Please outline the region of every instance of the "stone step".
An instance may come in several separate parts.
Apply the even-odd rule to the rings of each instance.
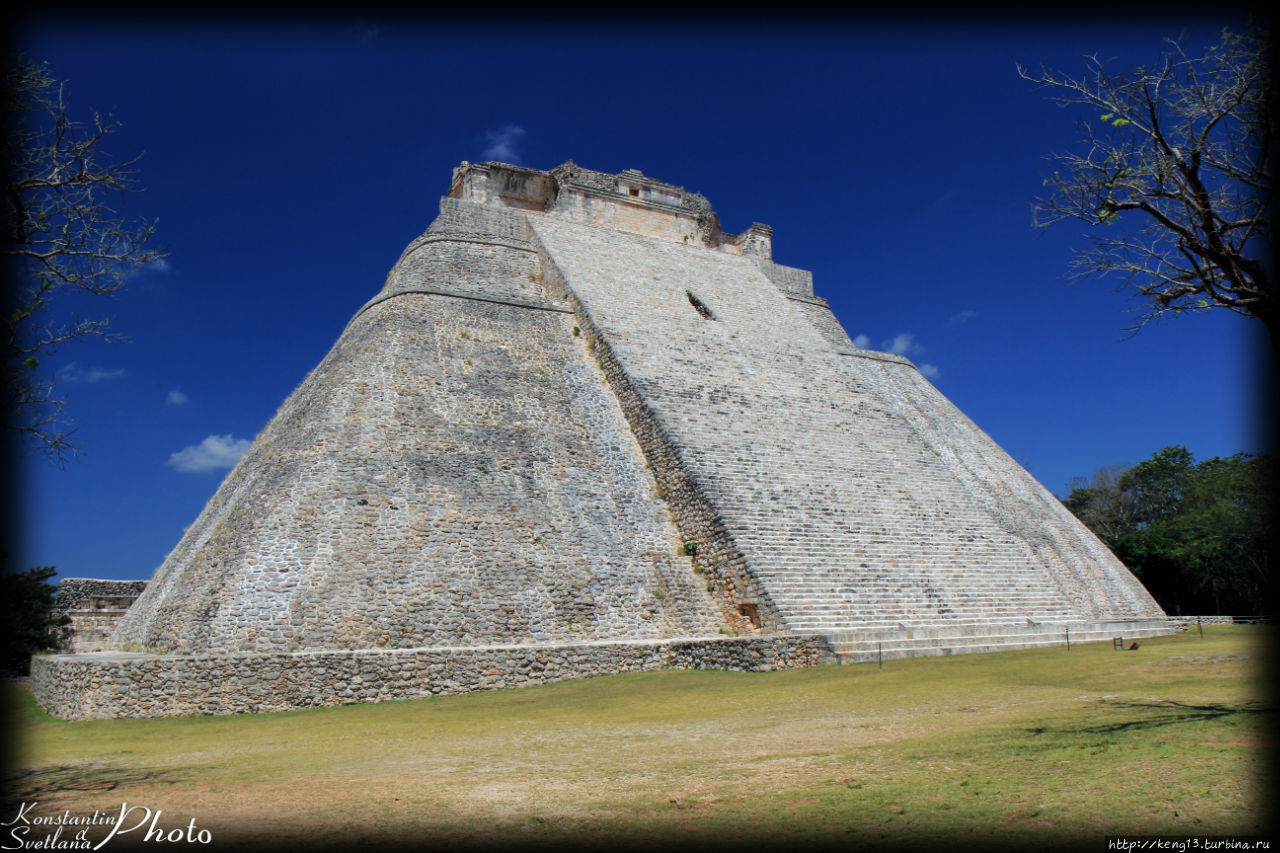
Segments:
[[[1181,627],[1169,620],[1108,620],[1104,621],[1032,625],[1003,624],[938,626],[904,630],[876,629],[826,634],[827,640],[841,662],[876,660],[882,658],[985,652],[1066,644],[1069,635],[1071,644],[1105,642],[1121,636],[1126,641],[1176,633]]]
[[[832,643],[888,641],[933,640],[945,638],[964,638],[969,637],[1035,635],[1047,633],[1061,635],[1067,629],[1055,626],[1028,626],[1025,622],[1015,623],[974,622],[958,625],[924,624],[903,628],[886,626],[878,628],[823,633]]]
[[[862,638],[872,631],[888,631],[900,633],[904,631],[931,631],[940,636],[948,632],[964,632],[973,633],[983,630],[1002,631],[1008,633],[1032,633],[1048,631],[1120,631],[1138,629],[1162,629],[1173,623],[1169,619],[1102,619],[1090,620],[1077,617],[1054,620],[1029,619],[1020,616],[1015,618],[993,619],[918,619],[913,621],[880,619],[872,620],[846,629],[811,631],[805,633],[820,633],[829,638],[841,640]]]
[[[868,593],[855,594],[835,592],[824,592],[820,590],[779,590],[769,589],[772,598],[800,603],[859,603],[866,604],[899,600],[922,601],[931,600],[929,596],[908,592],[872,594]],[[945,600],[1010,602],[1017,601],[1038,601],[1048,604],[1062,605],[1053,597],[1031,592],[1019,595],[1008,593],[997,595],[995,589],[985,594],[980,590],[962,593],[936,596]]]
[[[936,622],[945,623],[960,619],[968,621],[1017,621],[1026,615],[1036,621],[1062,621],[1071,619],[1073,614],[1038,610],[986,611],[974,609],[944,610],[917,608],[902,610],[850,608],[838,611],[790,611],[787,621],[794,629],[804,623],[813,623],[815,627],[836,630],[835,623],[849,623],[854,626],[869,622],[916,624],[923,622]]]
[[[961,595],[929,596],[905,593],[874,595],[853,595],[815,591],[796,592],[769,590],[770,596],[775,601],[784,601],[798,606],[807,605],[847,606],[852,605],[873,606],[904,602],[949,601],[1007,608],[1037,604],[1058,609],[1064,608],[1061,601],[1048,596],[1033,594],[1019,595],[1005,594],[997,595],[993,590],[990,594],[970,593]]]
[[[1024,614],[1000,613],[1002,614],[941,616],[934,618],[922,618],[919,611],[908,614],[879,613],[871,614],[848,614],[843,618],[790,618],[786,620],[788,627],[795,632],[828,634],[876,629],[924,628],[960,624],[973,624],[977,625],[1025,622]],[[1065,614],[1033,614],[1033,620],[1039,622],[1062,621],[1070,617]]]
[[[771,596],[773,601],[797,607],[810,607],[820,609],[847,609],[851,607],[859,609],[885,609],[891,606],[904,604],[917,605],[924,602],[937,601],[926,598],[909,598],[845,600],[825,600],[817,597],[800,600],[779,596]],[[1007,599],[1001,602],[958,599],[957,603],[964,606],[994,611],[1017,611],[1032,607],[1067,612],[1065,607],[1059,603],[1040,600]]]
[[[925,637],[902,638],[877,641],[869,640],[834,642],[830,644],[837,654],[874,653],[880,648],[886,650],[943,647],[960,648],[993,646],[1001,646],[1011,643],[1017,644],[1029,641],[1051,645],[1066,645],[1066,632],[1008,633],[997,633],[988,634],[952,635],[933,638]],[[1126,641],[1164,634],[1172,631],[1135,630],[1124,634],[1108,631],[1092,631],[1070,632],[1071,644],[1108,641],[1120,636]]]

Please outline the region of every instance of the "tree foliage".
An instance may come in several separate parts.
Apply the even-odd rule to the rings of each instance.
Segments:
[[[74,448],[62,401],[54,394],[56,379],[42,368],[42,360],[66,342],[88,336],[111,337],[107,319],[78,316],[76,297],[105,297],[117,292],[132,273],[163,258],[163,254],[147,247],[156,225],[125,220],[112,206],[125,193],[137,190],[132,169],[138,158],[117,163],[106,154],[101,143],[119,126],[113,117],[94,114],[90,125],[72,122],[64,99],[62,83],[52,77],[46,66],[38,66],[20,57],[9,57],[4,70],[4,151],[5,185],[2,253],[6,278],[13,283],[2,311],[5,385],[3,428],[16,432],[59,464]]]
[[[6,675],[28,675],[31,656],[39,652],[58,650],[63,644],[69,617],[54,610],[54,598],[58,587],[47,582],[57,573],[54,567],[31,568],[23,573],[7,572],[0,574],[2,599],[4,611],[4,643],[0,647],[3,651],[0,667]]]
[[[1083,107],[1088,117],[1079,121],[1076,150],[1049,156],[1057,166],[1044,183],[1049,193],[1034,205],[1036,226],[1071,220],[1101,228],[1072,262],[1073,275],[1116,275],[1141,303],[1133,331],[1152,319],[1188,311],[1224,309],[1263,321],[1280,358],[1280,314],[1271,262],[1275,255],[1273,223],[1276,105],[1270,100],[1271,58],[1269,39],[1261,30],[1240,34],[1224,30],[1220,42],[1197,56],[1187,54],[1181,41],[1172,39],[1154,66],[1113,72],[1097,56],[1087,57],[1085,74],[1075,77],[1045,68],[1035,75],[1018,65],[1019,75],[1049,90],[1049,97],[1059,105]]]
[[[1253,615],[1267,612],[1270,584],[1270,555],[1273,542],[1275,467],[1270,457],[1245,454],[1207,459],[1197,464],[1186,447],[1177,446],[1164,448],[1130,469],[1115,465],[1099,470],[1091,480],[1077,479],[1064,504],[1083,522],[1137,575],[1168,613]]]

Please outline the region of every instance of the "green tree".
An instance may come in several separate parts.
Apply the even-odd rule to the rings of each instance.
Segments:
[[[69,617],[54,610],[54,603],[57,586],[48,582],[56,573],[55,567],[40,567],[21,572],[6,572],[0,575],[3,579],[4,633],[3,656],[0,663],[6,675],[25,675],[29,673],[31,655],[41,652],[56,650],[62,646]]]
[[[1183,446],[1166,447],[1127,471],[1120,477],[1119,488],[1129,496],[1134,508],[1133,521],[1136,528],[1169,519],[1180,511],[1183,492],[1189,485],[1189,476],[1195,467],[1192,454]]]
[[[1163,448],[1147,460],[1124,470],[1113,466],[1099,472],[1092,481],[1076,480],[1064,503],[1140,578],[1167,613],[1265,613],[1269,600],[1275,476],[1274,462],[1268,457],[1245,454],[1196,462],[1185,446]]]
[[[42,367],[42,360],[64,343],[88,336],[111,337],[108,320],[80,316],[82,296],[93,300],[116,293],[131,274],[162,259],[164,254],[147,247],[156,225],[129,221],[116,214],[112,201],[123,193],[137,190],[131,168],[137,159],[114,162],[101,147],[104,139],[118,127],[113,117],[94,114],[90,126],[71,121],[65,101],[63,83],[52,77],[47,67],[11,55],[5,63],[3,158],[6,191],[2,203],[3,235],[0,239],[0,256],[5,260],[5,274],[16,286],[8,289],[0,312],[5,388],[0,426],[61,465],[74,449],[71,425],[63,415],[64,403],[55,393],[56,378]]]
[[[1280,359],[1280,305],[1269,261],[1277,255],[1273,232],[1276,105],[1271,98],[1271,46],[1265,31],[1253,29],[1243,35],[1224,30],[1220,41],[1199,55],[1188,55],[1180,40],[1166,39],[1168,47],[1152,66],[1113,71],[1095,56],[1087,58],[1085,73],[1077,77],[1045,68],[1035,75],[1018,65],[1019,76],[1048,90],[1050,99],[1062,106],[1083,108],[1074,151],[1050,155],[1057,168],[1043,181],[1048,193],[1034,204],[1035,225],[1043,227],[1069,219],[1101,230],[1091,232],[1091,245],[1078,253],[1071,266],[1073,276],[1114,275],[1138,298],[1140,308],[1133,332],[1153,318],[1200,310],[1224,309],[1260,320],[1268,330],[1276,357]]]
[[[1184,584],[1206,601],[1211,599],[1217,612],[1260,612],[1266,604],[1271,552],[1268,534],[1272,529],[1274,471],[1269,459],[1240,454],[1229,458],[1212,458],[1201,463],[1187,476],[1181,511],[1159,526],[1177,545],[1173,552]]]

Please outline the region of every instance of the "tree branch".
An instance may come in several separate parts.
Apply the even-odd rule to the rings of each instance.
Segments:
[[[45,66],[37,66],[16,55],[6,61],[4,87],[6,117],[4,139],[5,180],[3,241],[0,252],[18,272],[20,285],[7,294],[2,309],[5,386],[9,389],[0,426],[26,436],[29,446],[41,450],[59,465],[75,450],[70,438],[75,430],[64,418],[65,403],[53,394],[57,379],[39,366],[41,358],[55,352],[58,346],[89,336],[116,340],[106,320],[73,319],[64,325],[50,315],[61,291],[107,297],[119,291],[129,276],[165,257],[163,253],[146,247],[155,232],[155,223],[130,223],[115,214],[107,200],[116,194],[136,191],[133,169],[140,156],[120,162],[108,159],[101,144],[118,127],[113,117],[96,115],[87,129],[71,120],[65,102],[62,84],[52,78]]]
[[[1078,151],[1049,156],[1063,167],[1044,181],[1051,192],[1033,205],[1033,224],[1041,228],[1068,219],[1142,236],[1143,240],[1098,238],[1072,262],[1073,275],[1119,275],[1124,286],[1146,302],[1137,326],[1168,313],[1219,307],[1262,320],[1280,341],[1280,318],[1272,276],[1265,261],[1275,255],[1274,230],[1268,216],[1274,198],[1272,128],[1275,106],[1270,99],[1271,47],[1260,30],[1241,35],[1224,31],[1221,42],[1201,56],[1189,56],[1179,40],[1167,40],[1169,48],[1152,70],[1111,75],[1096,56],[1086,58],[1086,75],[1079,80],[1044,68],[1037,76],[1018,65],[1019,76],[1049,90],[1055,104],[1089,108],[1094,118],[1079,122]]]

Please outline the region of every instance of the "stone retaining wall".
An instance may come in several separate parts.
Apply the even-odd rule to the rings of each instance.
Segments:
[[[1181,630],[1187,630],[1194,627],[1197,623],[1202,625],[1223,624],[1235,624],[1234,617],[1229,615],[1202,615],[1200,616],[1168,616],[1169,621],[1181,624]]]
[[[155,655],[109,652],[95,654],[39,656],[33,660],[30,689],[41,706],[54,716],[75,720],[118,717],[146,717],[257,712],[424,697],[530,685],[630,671],[670,669],[724,669],[736,671],[766,671],[804,667],[835,660],[826,643],[817,637],[717,638],[603,642],[553,646],[537,645],[339,651],[207,656]]]

